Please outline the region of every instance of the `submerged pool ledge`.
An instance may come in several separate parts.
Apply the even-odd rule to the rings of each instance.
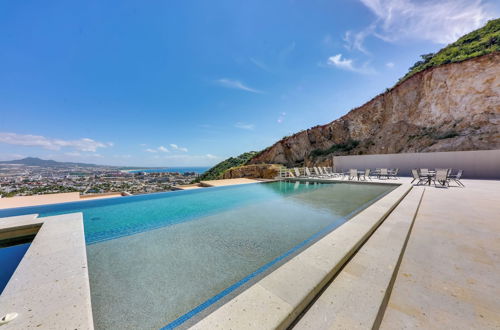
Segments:
[[[90,295],[90,291],[83,223],[83,217],[81,213],[73,213],[64,215],[39,218],[37,214],[0,218],[0,233],[5,236],[10,235],[16,235],[37,228],[36,235],[29,248],[0,296],[0,318],[9,313],[18,313],[17,317],[9,323],[1,326],[1,330],[34,328],[43,329],[93,329],[93,324]]]
[[[192,326],[192,329],[282,329],[287,328],[306,307],[318,293],[335,275],[378,226],[406,195],[413,187],[405,182],[395,189],[344,224],[299,254],[231,300]]]

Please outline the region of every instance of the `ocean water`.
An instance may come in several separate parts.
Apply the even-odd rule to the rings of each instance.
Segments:
[[[145,172],[148,173],[159,173],[174,172],[183,173],[190,172],[194,172],[200,174],[202,174],[207,171],[211,167],[167,167],[167,168],[145,169],[128,171],[131,173]]]

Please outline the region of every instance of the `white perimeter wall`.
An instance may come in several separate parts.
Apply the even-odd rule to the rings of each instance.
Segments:
[[[463,178],[470,178],[495,179],[500,179],[500,150],[480,150],[478,151],[463,151],[441,152],[417,153],[385,154],[365,155],[343,156],[333,156],[333,163],[335,169],[346,169],[353,168],[362,169],[369,168],[373,169],[378,168],[399,168],[400,175],[405,176],[411,176],[411,168],[426,168],[430,169],[439,168],[452,168],[455,175],[457,169],[464,169]]]

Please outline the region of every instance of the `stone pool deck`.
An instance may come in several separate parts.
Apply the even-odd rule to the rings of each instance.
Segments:
[[[82,213],[71,214],[42,218],[38,218],[37,214],[0,218],[0,239],[18,237],[37,233],[29,248],[0,296],[0,325],[2,330],[17,329],[93,329],[93,322],[90,291]],[[8,313],[14,313],[18,316],[9,323],[2,325],[1,319]]]
[[[500,274],[500,181],[486,180],[462,180],[466,187],[437,188],[433,186],[415,186],[413,190],[425,190],[420,206],[416,214],[406,247],[401,246],[402,258],[391,284],[383,290],[389,290],[388,301],[379,301],[383,308],[373,327],[386,329],[500,329],[500,287],[498,274]],[[372,327],[362,323],[371,307],[366,304],[371,302],[372,296],[367,296],[368,288],[363,298],[353,302],[353,294],[335,296],[337,303],[328,310],[323,310],[323,316],[317,315],[315,321],[330,320],[318,328],[318,323],[297,322],[296,329],[351,328],[363,329]],[[356,319],[349,319],[347,310],[332,317],[334,311],[341,304],[343,309],[351,304],[358,313]],[[387,254],[381,245],[378,256],[376,250],[371,251],[371,258],[379,259],[379,267],[384,264]],[[368,262],[357,264],[349,275],[358,275],[368,269]],[[382,276],[371,270],[371,281],[372,286]],[[367,284],[352,277],[350,286],[358,286]],[[390,246],[394,241],[387,240],[384,246]],[[401,178],[405,182],[409,182],[410,178]],[[302,321],[307,317],[307,311],[302,317]],[[332,291],[331,299],[336,293]]]
[[[44,205],[69,202],[82,201],[94,199],[98,199],[123,196],[119,193],[106,193],[102,194],[82,195],[78,192],[71,192],[69,193],[61,193],[49,194],[26,196],[20,196],[12,197],[0,198],[0,209],[33,206],[40,205]]]

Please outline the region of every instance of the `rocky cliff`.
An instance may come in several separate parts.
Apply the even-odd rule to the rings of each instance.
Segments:
[[[249,164],[268,163],[277,163],[289,166],[319,164],[330,164],[333,155],[357,154],[371,154],[492,149],[500,149],[500,53],[499,51],[457,63],[452,63],[430,68],[415,74],[386,92],[328,124],[311,128],[280,140],[251,159]]]
[[[229,169],[224,172],[222,177],[223,179],[244,178],[255,178],[272,179],[276,178],[279,174],[281,166],[274,164],[255,164],[251,165],[248,165],[236,167]]]

